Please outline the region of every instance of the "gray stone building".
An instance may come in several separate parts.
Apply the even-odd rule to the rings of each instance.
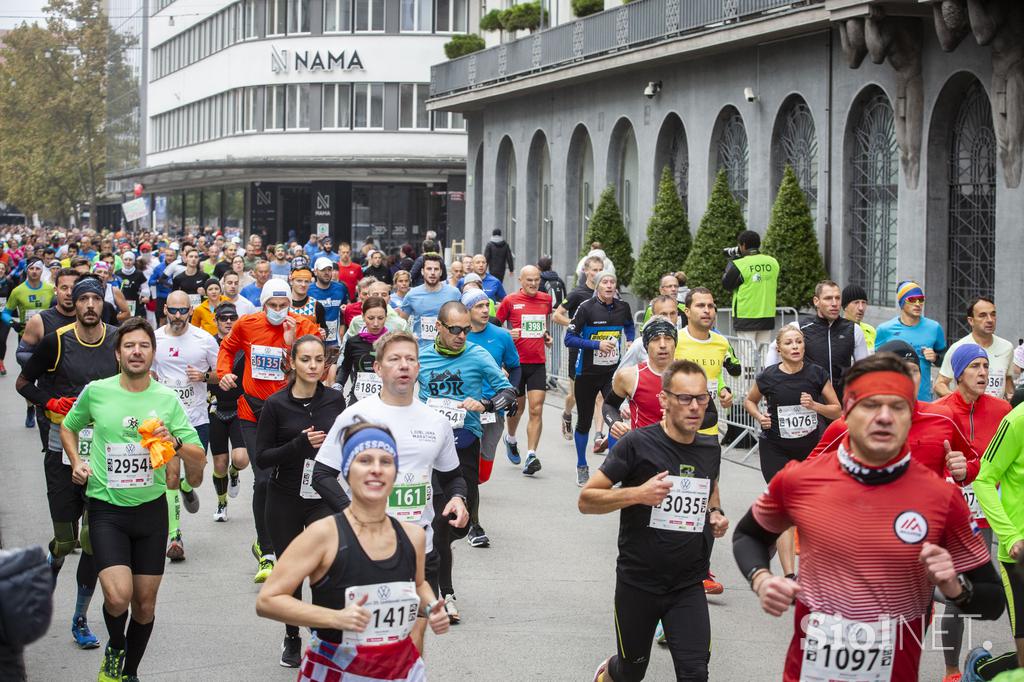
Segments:
[[[594,202],[604,186],[613,185],[637,254],[644,240],[662,167],[671,166],[696,232],[717,170],[726,168],[733,193],[743,204],[749,227],[764,234],[785,163],[794,167],[809,198],[827,268],[840,284],[859,283],[868,291],[875,321],[894,315],[896,282],[916,278],[928,293],[927,315],[941,321],[952,338],[962,333],[964,304],[976,294],[995,295],[1000,314],[999,333],[1015,341],[1024,331],[1024,306],[1018,293],[1022,258],[1021,140],[1024,135],[1024,4],[1016,0],[809,0],[640,0],[433,67],[429,108],[463,113],[468,129],[466,216],[467,247],[480,248],[496,226],[504,230],[522,263],[550,253],[563,276],[573,270]]]

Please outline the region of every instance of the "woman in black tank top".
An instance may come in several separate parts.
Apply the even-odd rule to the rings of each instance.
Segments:
[[[386,513],[388,500],[395,486],[399,458],[394,439],[386,428],[360,422],[342,431],[342,471],[351,489],[351,504],[345,511],[314,523],[290,543],[258,595],[256,607],[260,616],[312,629],[315,633],[299,667],[299,681],[321,679],[329,672],[342,675],[374,669],[385,673],[380,679],[426,680],[421,654],[425,624],[438,635],[447,631],[449,624],[442,600],[437,600],[424,576],[425,535],[422,527],[397,521]],[[308,577],[313,595],[313,604],[306,604],[295,598],[293,593]]]

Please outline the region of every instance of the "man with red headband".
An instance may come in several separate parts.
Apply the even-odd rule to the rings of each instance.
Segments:
[[[803,462],[790,462],[772,481],[738,525],[733,540],[735,558],[766,613],[780,618],[794,603],[794,630],[783,673],[784,682],[848,679],[917,680],[924,631],[929,623],[934,588],[965,613],[978,614],[985,620],[999,618],[1004,608],[999,581],[985,545],[958,490],[936,476],[908,453],[907,440],[915,408],[917,387],[901,358],[879,353],[854,364],[845,376],[844,417],[849,430],[838,450]],[[799,526],[802,549],[798,581],[771,574],[769,548],[790,526]]]

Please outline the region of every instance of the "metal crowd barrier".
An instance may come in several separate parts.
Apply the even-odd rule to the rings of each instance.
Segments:
[[[551,345],[547,350],[547,371],[549,388],[557,388],[563,392],[568,394],[569,386],[569,349],[564,346],[565,327],[561,325],[552,323],[549,330],[553,340]]]
[[[763,363],[767,349],[767,345],[756,346],[752,340],[733,336],[726,336],[736,357],[742,366],[740,376],[736,377],[723,373],[723,380],[733,393],[733,404],[730,410],[726,412],[720,409],[719,419],[729,427],[726,433],[726,440],[723,444],[722,456],[725,458],[734,452],[741,456],[738,460],[729,459],[740,464],[746,464],[758,448],[758,439],[761,429],[760,425],[747,413],[742,404],[747,394],[754,384],[757,376],[763,368]]]

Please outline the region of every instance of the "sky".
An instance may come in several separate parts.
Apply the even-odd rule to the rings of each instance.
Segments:
[[[10,29],[24,22],[32,23],[41,20],[43,7],[47,4],[47,0],[0,0],[0,29]]]

